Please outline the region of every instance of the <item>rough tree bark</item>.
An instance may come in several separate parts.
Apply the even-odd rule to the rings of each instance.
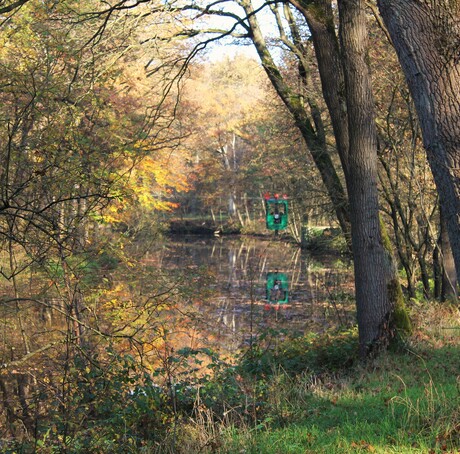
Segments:
[[[370,349],[375,349],[381,345],[386,346],[391,335],[389,328],[394,307],[390,298],[389,289],[392,277],[392,265],[385,250],[380,223],[378,196],[377,151],[377,136],[374,118],[374,102],[367,58],[367,26],[363,0],[339,0],[340,33],[346,92],[350,145],[349,162],[347,179],[351,217],[357,310],[361,355],[366,357]]]
[[[421,127],[424,144],[440,198],[440,203],[445,217],[456,268],[457,281],[460,282],[460,57],[460,5],[459,1],[441,0],[378,0],[379,8],[396,50],[416,107]]]

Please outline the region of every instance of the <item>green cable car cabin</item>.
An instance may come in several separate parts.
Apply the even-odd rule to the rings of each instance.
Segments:
[[[286,229],[288,221],[288,202],[285,195],[281,200],[277,193],[272,197],[269,195],[265,195],[266,219],[266,225],[269,230],[274,230],[276,231]]]

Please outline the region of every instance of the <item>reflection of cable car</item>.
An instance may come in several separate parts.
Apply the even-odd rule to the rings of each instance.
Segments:
[[[269,303],[274,304],[283,304],[288,303],[289,298],[288,291],[288,279],[286,273],[274,272],[268,272],[266,280],[266,298]]]
[[[266,225],[268,229],[278,231],[286,228],[288,219],[288,202],[285,195],[282,199],[279,199],[279,195],[277,193],[272,197],[268,194],[265,195],[266,215]]]

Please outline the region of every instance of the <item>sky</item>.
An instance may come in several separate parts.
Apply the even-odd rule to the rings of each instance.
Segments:
[[[232,57],[233,56],[242,54],[255,59],[259,60],[257,53],[253,45],[239,45],[229,44],[215,43],[212,47],[207,53],[207,58],[211,61],[218,61],[228,56]]]
[[[246,44],[234,44],[237,38],[228,38],[228,39],[216,41],[206,51],[207,59],[214,61],[224,58],[226,56],[233,56],[237,54],[243,54],[254,58],[259,59],[255,48],[249,40],[239,41]],[[259,24],[265,36],[266,35],[277,35],[277,30],[273,15],[267,7],[257,14],[259,20]],[[209,27],[221,29],[229,29],[234,23],[233,19],[218,17],[210,18]],[[241,7],[236,4],[236,2],[230,1],[225,3],[225,9],[242,17],[244,14]],[[263,3],[259,0],[254,0],[254,8],[258,8],[258,5]],[[242,31],[241,27],[238,32]]]

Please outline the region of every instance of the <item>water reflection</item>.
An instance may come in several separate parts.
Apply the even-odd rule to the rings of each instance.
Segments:
[[[192,269],[212,276],[212,280],[208,282],[201,312],[206,325],[218,341],[233,350],[268,328],[285,329],[298,332],[321,331],[332,326],[352,324],[354,319],[353,291],[350,265],[345,260],[329,256],[313,257],[295,245],[281,241],[238,237],[228,238],[174,237],[159,250],[150,252],[150,260],[154,259],[162,269],[181,271],[187,273]],[[285,273],[288,281],[289,303],[281,305],[268,304],[266,297],[267,274],[274,272]]]

